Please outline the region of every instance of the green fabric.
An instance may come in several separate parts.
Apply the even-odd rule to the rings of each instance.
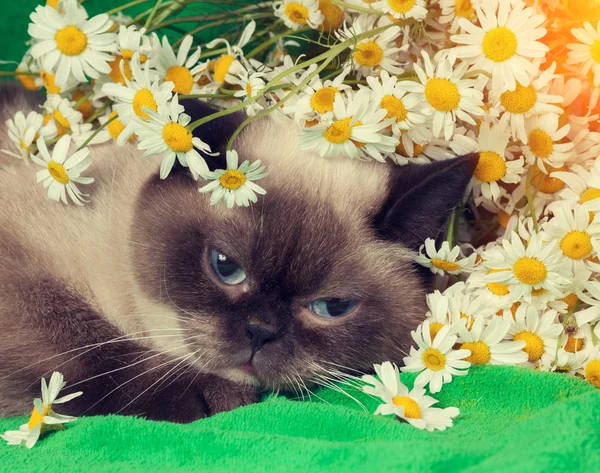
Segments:
[[[0,472],[84,471],[88,473],[107,472],[113,473],[206,472],[431,472],[524,473],[566,471],[570,473],[600,471],[600,392],[580,379],[511,367],[475,367],[466,377],[457,378],[437,395],[441,407],[453,405],[462,409],[454,427],[444,432],[429,433],[391,419],[366,413],[352,400],[332,390],[322,390],[310,401],[296,401],[279,397],[187,425],[178,425],[117,416],[81,418],[65,431],[51,434],[31,449],[0,445]],[[378,404],[375,400],[346,387],[347,391],[362,401],[372,413]],[[26,418],[0,420],[0,431],[17,428]],[[415,378],[409,375],[402,375],[404,382]]]

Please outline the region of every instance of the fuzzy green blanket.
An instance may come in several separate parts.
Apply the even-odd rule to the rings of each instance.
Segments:
[[[273,396],[264,402],[185,425],[178,425],[117,416],[80,418],[65,431],[51,434],[31,449],[0,445],[0,472],[40,472],[55,471],[96,473],[175,472],[427,472],[527,473],[564,471],[589,473],[600,472],[600,392],[587,383],[574,378],[510,367],[480,367],[472,369],[468,376],[456,379],[438,394],[441,407],[456,406],[462,411],[454,427],[444,432],[428,433],[391,419],[367,414],[355,401],[333,390],[322,390],[310,400],[300,401]],[[374,399],[344,387],[372,412],[378,404]],[[26,418],[0,420],[0,431],[17,428]],[[402,375],[403,380],[410,385],[414,376]]]

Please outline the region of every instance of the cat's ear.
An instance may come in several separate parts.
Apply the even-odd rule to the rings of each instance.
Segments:
[[[389,192],[386,200],[374,219],[372,224],[380,237],[399,242],[412,249],[417,250],[427,238],[436,238],[444,226],[451,210],[460,204],[479,159],[478,153],[423,165],[413,164],[394,167],[390,177]]]

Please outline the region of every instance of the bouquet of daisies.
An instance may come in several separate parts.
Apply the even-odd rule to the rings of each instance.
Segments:
[[[376,366],[378,377],[366,376],[364,390],[384,400],[377,413],[393,414],[421,428],[446,429],[459,411],[431,407],[436,401],[424,392],[436,393],[455,376],[465,375],[472,364],[512,364],[577,376],[600,388],[600,160],[600,4],[583,0],[289,0],[233,3],[235,10],[184,16],[196,2],[181,0],[138,0],[91,18],[77,0],[49,0],[30,15],[30,49],[12,74],[28,89],[45,88],[48,97],[41,112],[18,113],[7,123],[14,148],[4,152],[41,166],[38,176],[52,200],[84,204],[90,197],[79,188],[93,181],[93,176],[82,176],[91,163],[88,146],[110,140],[135,143],[147,155],[163,155],[160,177],[167,178],[176,160],[194,175],[211,181],[200,190],[212,193],[211,204],[248,205],[265,192],[255,181],[267,174],[259,162],[239,164],[232,144],[243,127],[261,117],[296,123],[298,145],[326,157],[336,155],[397,164],[422,163],[478,152],[480,159],[462,205],[453,211],[446,239],[441,246],[426,240],[415,260],[437,274],[436,291],[428,296],[427,320],[412,333],[415,344],[400,370],[418,373],[412,392],[399,382],[398,367],[385,363]],[[248,116],[228,141],[227,168],[210,172],[204,158],[215,151],[191,133],[195,128],[218,117],[243,110]],[[179,101],[184,98],[209,102],[219,111],[192,123]],[[209,30],[227,24],[227,34],[204,43],[200,38]],[[122,11],[144,3],[148,9],[131,18]],[[199,25],[185,34],[175,24],[193,20]],[[80,148],[68,156],[71,140]]]

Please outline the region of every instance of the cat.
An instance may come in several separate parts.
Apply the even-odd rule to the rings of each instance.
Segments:
[[[270,174],[259,182],[268,192],[250,207],[228,209],[224,204],[209,206],[209,195],[198,192],[203,180],[195,181],[186,169],[178,165],[164,181],[158,177],[161,156],[143,158],[133,143],[118,147],[112,142],[92,147],[93,164],[85,174],[97,179],[86,188],[92,199],[84,208],[52,202],[34,178],[39,166],[2,155],[0,165],[0,416],[24,415],[31,409],[31,399],[39,395],[39,379],[58,369],[69,383],[67,392],[82,390],[83,395],[62,408],[69,415],[125,414],[183,423],[258,401],[261,390],[289,389],[301,382],[308,387],[331,368],[367,372],[384,360],[400,363],[410,344],[410,331],[425,317],[425,294],[431,287],[431,276],[412,262],[415,253],[426,238],[438,236],[452,208],[459,204],[478,160],[475,154],[424,165],[401,166],[344,158],[324,158],[296,147],[297,128],[265,117],[248,125],[233,144],[242,160],[262,160]],[[221,155],[207,158],[210,169],[223,168],[226,142],[244,117],[235,113],[203,125],[193,132]],[[39,97],[6,84],[0,88],[0,148],[12,147],[4,122],[18,111],[39,110]],[[186,111],[195,120],[212,112],[209,106],[199,101],[186,101]]]

